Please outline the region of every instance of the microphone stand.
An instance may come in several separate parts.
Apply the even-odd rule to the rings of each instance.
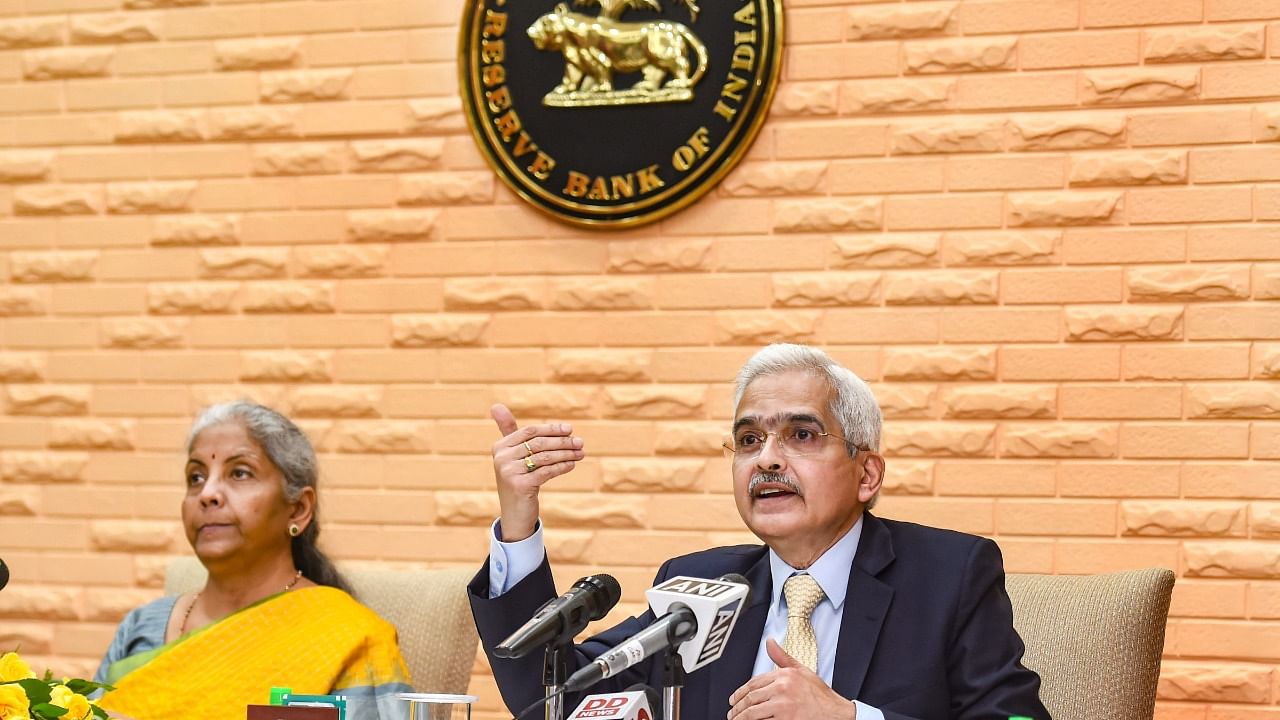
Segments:
[[[543,681],[546,699],[544,715],[545,720],[563,720],[565,713],[565,698],[562,690],[568,679],[568,658],[572,650],[572,637],[567,641],[556,642],[547,646],[544,655]]]
[[[662,720],[680,720],[681,693],[684,682],[685,674],[680,656],[676,651],[676,647],[671,647],[666,654],[663,675],[662,708]]]

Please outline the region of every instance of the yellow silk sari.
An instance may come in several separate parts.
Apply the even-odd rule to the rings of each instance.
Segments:
[[[107,681],[117,689],[104,695],[99,703],[106,709],[139,720],[187,718],[242,720],[248,704],[268,704],[272,686],[286,687],[299,694],[340,694],[348,696],[347,720],[396,716],[404,703],[393,699],[396,693],[409,691],[408,673],[398,648],[394,627],[342,591],[327,587],[311,587],[275,595],[152,651],[131,656],[110,665]]]

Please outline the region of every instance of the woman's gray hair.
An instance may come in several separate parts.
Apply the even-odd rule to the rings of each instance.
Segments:
[[[240,424],[255,442],[262,446],[269,459],[283,474],[286,499],[291,502],[296,501],[306,487],[316,487],[318,478],[318,464],[313,447],[302,432],[292,421],[268,407],[247,401],[233,401],[214,405],[204,409],[197,417],[189,432],[187,446],[189,451],[200,433],[211,427],[227,424]]]
[[[249,401],[243,400],[212,405],[202,410],[193,423],[188,436],[187,447],[189,453],[200,433],[212,427],[227,424],[239,424],[254,441],[261,446],[268,459],[282,474],[284,495],[289,502],[295,502],[306,488],[317,488],[311,521],[306,529],[292,540],[292,553],[296,568],[315,583],[350,591],[349,586],[330,560],[318,547],[319,524],[318,462],[313,446],[298,426],[286,417],[271,408]]]
[[[846,448],[851,457],[860,449],[879,452],[882,421],[881,411],[869,386],[852,371],[840,365],[821,350],[807,346],[792,344],[771,344],[755,353],[743,366],[737,375],[734,397],[735,413],[748,386],[759,377],[792,371],[806,372],[826,379],[832,391],[830,411],[840,425],[843,437],[850,442]]]

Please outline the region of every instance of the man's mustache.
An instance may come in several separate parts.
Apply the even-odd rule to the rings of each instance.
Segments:
[[[754,497],[756,489],[763,483],[774,483],[779,484],[798,495],[802,494],[798,485],[792,480],[783,474],[767,472],[757,472],[752,475],[748,488],[748,495]]]

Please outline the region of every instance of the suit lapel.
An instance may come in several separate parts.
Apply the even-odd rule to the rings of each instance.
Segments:
[[[712,718],[723,717],[729,709],[727,698],[738,688],[751,678],[758,649],[767,615],[771,593],[771,575],[767,550],[762,545],[760,557],[743,572],[751,587],[750,602],[738,620],[722,656],[704,669],[709,673],[708,683],[707,712],[701,717]]]
[[[839,632],[832,686],[837,693],[846,698],[857,699],[873,655],[882,626],[893,597],[893,589],[875,576],[895,559],[888,530],[880,520],[864,511],[862,532],[849,577],[849,584]]]

